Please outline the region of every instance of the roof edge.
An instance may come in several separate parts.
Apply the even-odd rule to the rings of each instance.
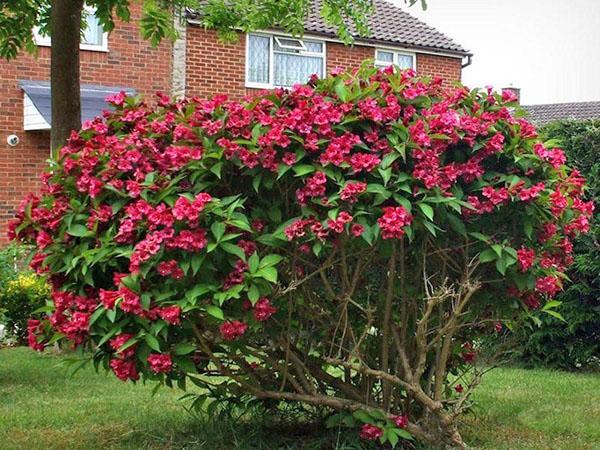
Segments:
[[[425,46],[395,41],[361,37],[356,36],[353,43],[357,45],[364,44],[370,46],[385,45],[395,47],[400,47],[411,50],[423,50],[427,52],[438,54],[442,56],[462,58],[473,56],[473,53],[469,51],[460,51],[438,47]],[[350,47],[353,44],[345,44],[336,34],[308,30],[305,34],[326,38],[330,42],[342,43]],[[186,20],[189,25],[201,27],[202,23],[199,20],[188,17]],[[254,30],[258,32],[266,33],[271,32],[286,32],[280,28],[273,28],[265,30]],[[240,28],[239,33],[244,33]]]

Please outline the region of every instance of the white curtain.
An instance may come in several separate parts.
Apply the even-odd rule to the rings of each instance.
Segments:
[[[401,69],[405,69],[414,68],[413,59],[413,55],[397,54],[397,64]]]
[[[292,54],[275,53],[274,58],[274,84],[277,86],[291,86],[298,83],[306,83],[312,74],[316,74],[321,78],[323,75],[323,59],[320,57],[315,57]]]
[[[82,43],[93,45],[103,45],[103,31],[96,16],[91,12],[86,11],[87,14],[86,19],[86,27],[83,34]]]
[[[252,82],[269,84],[269,66],[270,44],[270,37],[250,35],[249,40],[248,69],[248,81]]]

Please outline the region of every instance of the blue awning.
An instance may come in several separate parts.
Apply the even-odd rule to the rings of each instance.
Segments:
[[[25,95],[24,130],[49,129],[51,124],[51,104],[50,81],[38,81],[22,80],[18,82]],[[135,95],[136,91],[131,88],[115,86],[107,86],[91,84],[81,84],[81,116],[82,122],[89,120],[102,115],[102,110],[112,109],[111,105],[108,104],[104,101],[107,96],[124,90],[128,95]]]

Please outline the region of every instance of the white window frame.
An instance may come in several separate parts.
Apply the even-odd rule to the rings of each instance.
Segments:
[[[80,50],[91,51],[104,52],[108,52],[108,33],[103,31],[102,36],[102,42],[100,45],[80,42]],[[38,28],[33,29],[34,40],[37,46],[50,47],[51,45],[51,37],[49,36],[41,35]],[[95,9],[92,6],[84,5],[85,14],[92,15],[95,13]]]
[[[276,34],[265,32],[254,32],[246,34],[245,65],[245,87],[259,89],[288,88],[290,86],[281,86],[273,84],[274,76],[274,54],[277,53],[274,49],[275,42],[282,48],[287,48],[295,50],[299,50],[298,48],[293,48],[286,46],[281,46],[278,38],[299,40],[305,48],[303,40],[291,37],[290,35],[280,34]],[[254,82],[249,80],[249,60],[250,36],[255,36],[266,37],[270,39],[269,48],[269,83]],[[321,43],[323,49],[322,53],[316,53],[305,50],[300,51],[300,55],[305,56],[322,58],[322,73],[325,77],[327,68],[327,40],[307,35],[302,38],[304,39]]]
[[[406,56],[410,56],[412,59],[412,69],[415,70],[417,69],[417,60],[415,52],[408,51],[392,47],[375,47],[374,54],[375,66],[380,68],[387,67],[391,65],[397,66],[398,59],[398,55]],[[378,53],[379,51],[391,53],[393,54],[393,62],[391,63],[387,61],[381,61],[377,59]]]
[[[299,50],[307,53],[307,49],[302,39],[290,38],[282,36],[273,36],[275,40],[275,41],[280,48],[294,50]],[[300,46],[295,46],[287,44],[281,43],[285,40],[286,41],[293,41],[297,42]]]

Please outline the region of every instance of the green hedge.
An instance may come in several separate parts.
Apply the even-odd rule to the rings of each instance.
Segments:
[[[517,331],[518,343],[517,354],[520,361],[529,365],[541,365],[570,370],[600,368],[600,220],[598,214],[600,194],[600,120],[575,121],[571,120],[550,123],[539,131],[545,139],[558,139],[572,165],[578,168],[587,179],[589,189],[586,198],[595,200],[596,212],[592,221],[590,234],[580,236],[574,241],[575,261],[568,274],[572,281],[566,291],[557,298],[562,302],[560,312],[567,322],[566,326],[557,319],[550,316],[540,318],[542,322],[539,327],[534,325]]]

